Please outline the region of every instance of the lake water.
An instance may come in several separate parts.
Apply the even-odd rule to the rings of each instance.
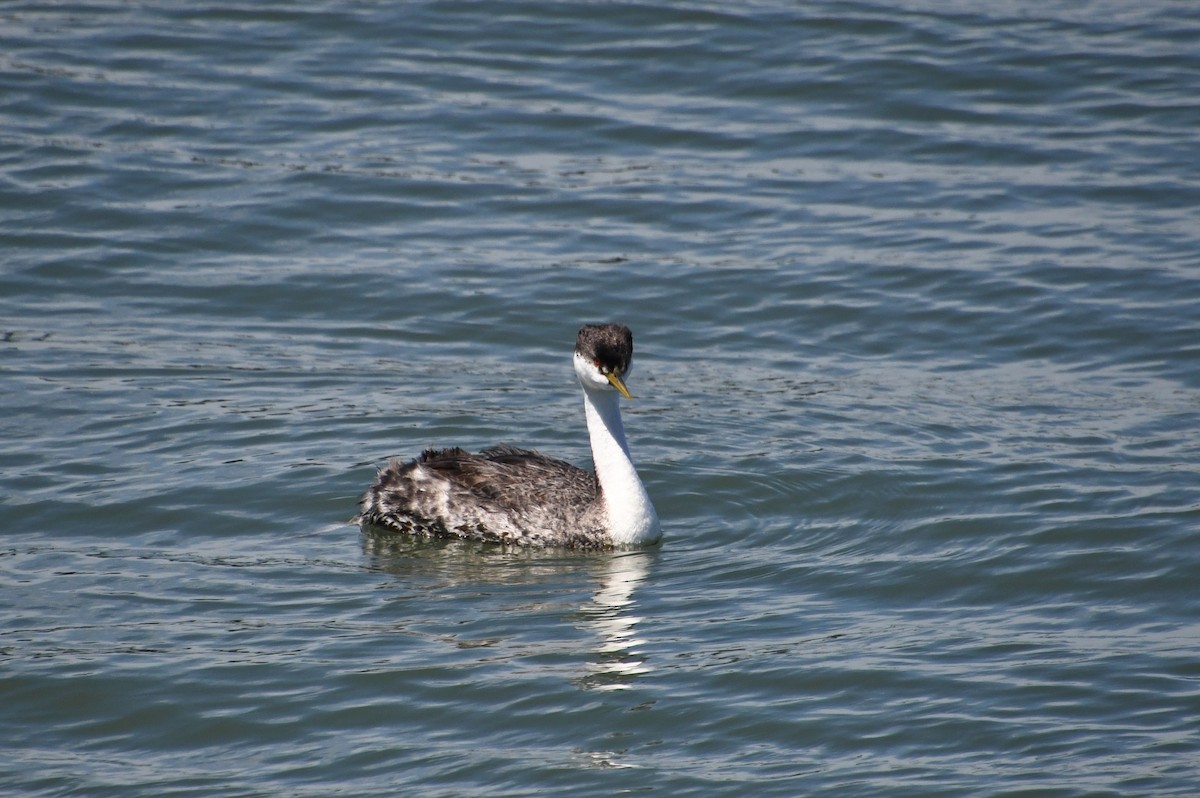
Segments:
[[[7,2],[0,10],[0,746],[0,789],[8,796],[612,796],[1196,796],[1200,787],[1200,10],[1193,2],[421,3],[118,3]],[[581,321],[627,322],[638,346],[624,425],[664,526],[664,544],[646,551],[573,554],[367,536],[345,523],[381,462],[435,445],[524,444],[585,465],[590,457],[569,353]]]

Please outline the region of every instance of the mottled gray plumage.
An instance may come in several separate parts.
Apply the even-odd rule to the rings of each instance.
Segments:
[[[395,459],[379,472],[377,480],[362,498],[357,523],[420,536],[454,537],[516,545],[593,548],[613,545],[613,519],[598,475],[536,452],[508,446],[495,446],[474,455],[460,448],[426,450],[418,459],[405,463]],[[632,360],[632,333],[622,325],[586,325],[580,329],[575,349],[576,371],[584,385],[586,407],[596,391],[612,396],[612,418],[602,423],[604,440],[611,438],[624,458],[628,457],[616,404],[616,390],[628,396],[620,377],[628,371]],[[632,517],[642,531],[657,534],[657,518],[638,481],[631,506],[644,508]],[[588,421],[595,449],[597,433]],[[618,514],[627,531],[629,519]],[[613,477],[624,492],[631,489]]]
[[[495,446],[474,455],[460,448],[425,451],[419,458],[406,464],[394,459],[379,474],[378,479],[363,498],[359,522],[403,533],[436,537],[456,537],[500,543],[534,546],[595,547],[605,531],[606,519],[595,474],[538,453],[509,446]]]

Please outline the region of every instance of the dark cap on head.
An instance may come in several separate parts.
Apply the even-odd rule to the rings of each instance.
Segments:
[[[605,373],[616,370],[619,374],[627,371],[633,355],[633,337],[628,327],[620,324],[588,324],[581,327],[577,335],[576,351],[590,360],[598,360],[602,369]]]

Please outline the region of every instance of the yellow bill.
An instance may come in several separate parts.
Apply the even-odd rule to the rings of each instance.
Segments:
[[[606,375],[609,382],[627,399],[632,399],[632,396],[616,372],[617,371],[611,371]]]

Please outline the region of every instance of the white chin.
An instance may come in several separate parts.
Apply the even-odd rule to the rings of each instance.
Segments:
[[[604,375],[591,363],[579,355],[575,355],[574,360],[575,371],[580,381],[584,387],[594,390],[616,390]]]

